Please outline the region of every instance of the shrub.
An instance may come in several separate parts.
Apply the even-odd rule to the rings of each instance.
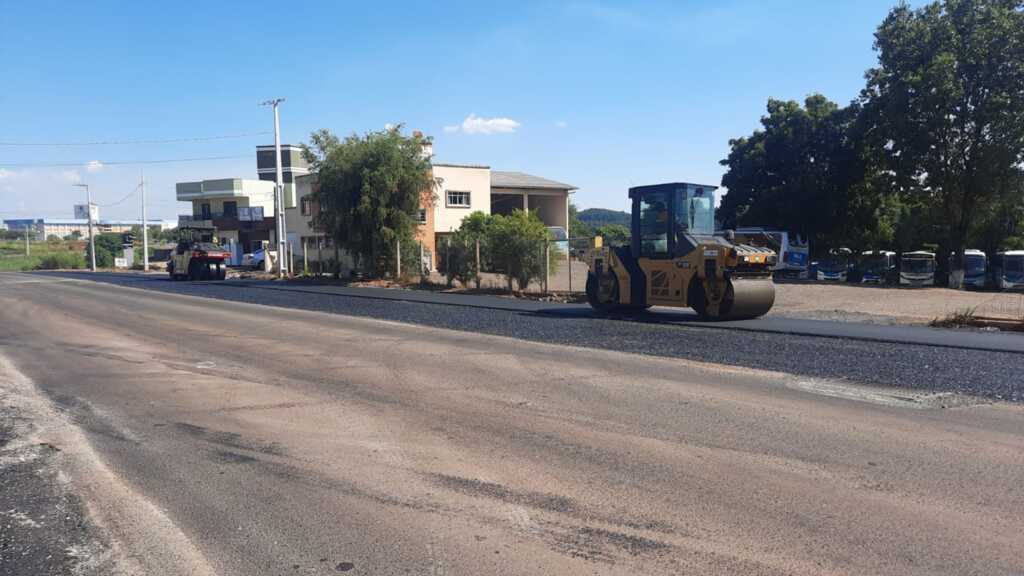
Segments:
[[[81,253],[73,252],[55,252],[43,257],[36,266],[36,269],[45,270],[72,269],[81,269],[86,267],[85,257]]]

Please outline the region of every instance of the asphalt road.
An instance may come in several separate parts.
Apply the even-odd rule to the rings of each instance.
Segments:
[[[566,306],[482,296],[462,296],[456,299],[466,305],[446,305],[439,303],[455,300],[444,294],[418,293],[412,296],[422,301],[406,301],[401,291],[289,285],[285,290],[277,282],[171,282],[162,275],[65,273],[61,277],[94,279],[99,282],[150,290],[372,318],[549,343],[612,350],[785,372],[809,377],[838,379],[867,384],[960,393],[1001,400],[1024,401],[1024,335],[1018,334],[992,334],[923,328],[860,325],[853,323],[777,318],[719,324],[694,321],[694,315],[672,311],[606,318],[597,316],[585,305]],[[894,343],[899,339],[920,344]]]
[[[46,416],[54,448],[77,458],[67,472],[115,550],[134,567],[130,573],[169,574],[787,574],[1022,574],[1024,565],[1024,406],[957,399],[957,407],[939,409],[952,398],[597,349],[575,348],[379,320],[189,297],[44,276],[0,275],[0,385],[35,390],[57,410]],[[18,564],[0,567],[3,574],[23,574]]]

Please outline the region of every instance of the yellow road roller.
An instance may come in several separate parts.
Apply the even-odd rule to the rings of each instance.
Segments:
[[[584,256],[589,266],[586,293],[588,301],[593,308],[601,312],[644,309],[653,306],[691,307],[704,319],[727,320],[753,318],[763,315],[771,309],[775,298],[772,270],[777,258],[776,252],[768,248],[737,244],[729,233],[715,235],[715,186],[686,183],[667,183],[629,188],[629,196],[632,202],[630,245],[617,247],[605,246],[599,236]]]

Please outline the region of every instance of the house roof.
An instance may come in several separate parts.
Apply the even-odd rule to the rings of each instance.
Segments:
[[[520,172],[510,171],[491,171],[491,188],[542,189],[577,190],[575,186]]]
[[[432,162],[432,166],[441,167],[463,168],[478,169],[489,169],[490,167],[486,165],[468,164],[449,163],[439,162]]]

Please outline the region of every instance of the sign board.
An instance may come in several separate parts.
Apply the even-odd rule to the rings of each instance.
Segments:
[[[85,220],[89,219],[89,211],[86,204],[76,204],[74,207],[74,215],[75,219]],[[93,204],[91,207],[92,219],[96,222],[99,218],[98,205]]]
[[[115,258],[114,260],[114,264],[116,268],[128,268],[127,259],[122,257],[123,258]]]
[[[247,207],[240,207],[237,209],[238,217],[239,221],[246,221],[244,222],[252,221],[252,215],[251,208]]]

